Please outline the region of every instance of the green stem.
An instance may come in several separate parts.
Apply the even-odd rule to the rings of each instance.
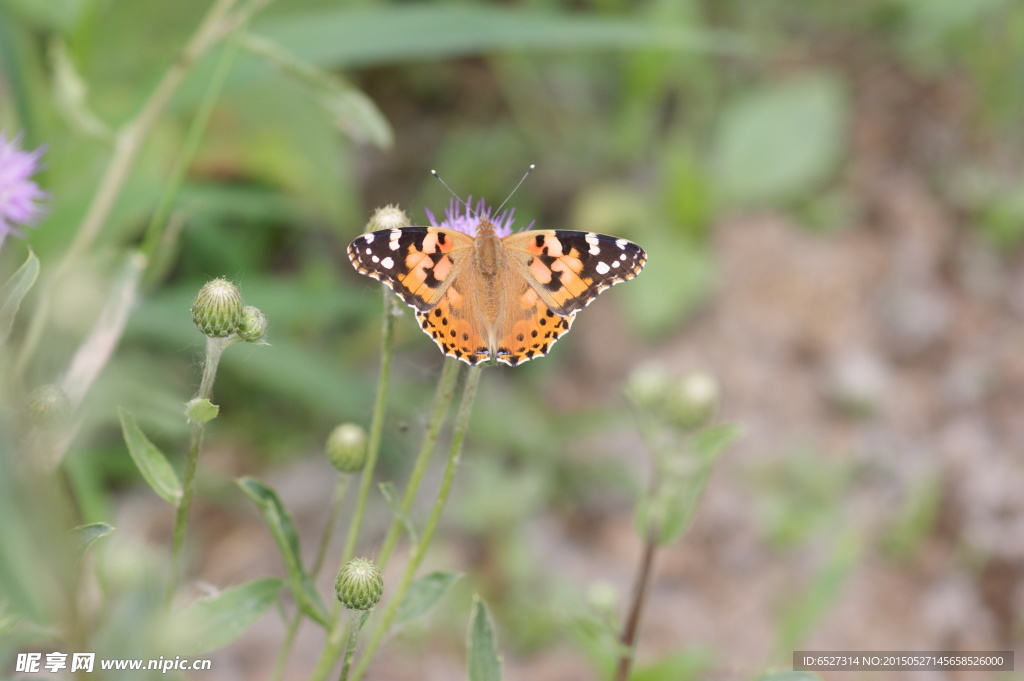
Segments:
[[[338,479],[327,520],[324,526],[320,537],[318,549],[310,575],[314,580],[322,567],[326,553],[341,511],[341,505],[351,479],[351,475],[341,474]],[[303,618],[301,611],[296,611],[289,622],[286,636],[276,661],[272,679],[278,681],[283,677],[284,670],[291,653],[296,635]]]
[[[398,587],[390,597],[386,609],[374,630],[373,634],[362,655],[353,677],[354,681],[358,681],[365,672],[374,653],[387,632],[396,613],[414,579],[419,566],[425,556],[449,496],[461,453],[463,443],[468,430],[473,405],[479,383],[482,367],[478,365],[470,368],[467,373],[460,404],[456,417],[446,465],[437,497],[421,536],[406,565]]]
[[[367,459],[360,483],[356,505],[350,523],[342,561],[342,565],[353,557],[362,519],[373,482],[375,468],[380,448],[390,380],[390,376],[394,351],[394,316],[391,311],[393,293],[384,287],[383,294],[384,313],[382,323],[381,352],[381,363],[377,394],[368,438]]]
[[[341,564],[346,564],[353,555],[363,515],[370,491],[381,442],[394,349],[394,316],[392,312],[393,295],[389,289],[383,288],[383,315],[381,337],[381,364],[376,399],[368,439],[366,464],[363,470],[356,505],[351,518]],[[343,637],[340,622],[342,611],[335,602],[334,617],[327,641],[311,677],[312,681],[324,681],[337,659],[342,653]]]
[[[383,571],[396,545],[403,525],[401,517],[408,517],[428,466],[429,461],[435,449],[439,434],[454,395],[454,389],[462,364],[456,361],[444,361],[434,400],[430,419],[401,503],[401,516],[397,515],[393,519],[376,560],[377,566]]]
[[[170,244],[166,232],[171,209],[180,191],[188,170],[197,153],[235,58],[240,41],[236,38],[228,41],[221,54],[213,74],[206,88],[203,98],[187,132],[178,157],[165,185],[165,189],[159,203],[153,213],[140,249],[150,260],[147,276],[147,284],[159,278],[169,258],[158,258],[157,254],[168,251],[159,247]],[[244,29],[244,23],[238,28]]]
[[[145,141],[176,90],[194,65],[208,48],[239,23],[228,14],[238,0],[217,0],[206,14],[196,31],[172,65],[168,69],[136,115],[116,133],[114,150],[91,203],[67,250],[52,271],[43,287],[14,366],[14,376],[22,375],[41,339],[50,313],[51,298],[62,278],[75,262],[93,243],[106,223]]]
[[[357,640],[368,612],[361,612],[353,611],[350,618],[349,627],[350,632],[348,638],[343,665],[339,677],[339,681],[347,681],[352,661],[354,657]]]
[[[167,596],[169,601],[172,596],[178,580],[185,570],[181,564],[187,520],[194,492],[194,480],[205,431],[205,423],[192,421],[190,431],[190,441],[183,481],[182,496],[177,508],[172,540],[172,573],[169,583]],[[213,386],[220,358],[224,349],[231,343],[230,339],[213,338],[207,337],[202,380],[196,399],[211,399]]]

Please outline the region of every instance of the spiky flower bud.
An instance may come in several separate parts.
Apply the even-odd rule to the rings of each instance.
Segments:
[[[404,211],[397,207],[390,204],[384,207],[376,210],[368,223],[365,231],[375,231],[385,229],[392,229],[410,226],[410,221]]]
[[[45,429],[56,428],[66,424],[69,417],[71,408],[69,399],[64,390],[54,384],[45,384],[37,388],[29,395],[28,404],[29,418],[33,425]]]
[[[346,563],[338,573],[335,586],[337,599],[348,609],[357,610],[369,610],[378,603],[383,593],[383,580],[380,570],[371,560],[363,558],[355,558]]]
[[[224,338],[236,332],[242,320],[242,298],[238,287],[227,279],[219,278],[210,281],[201,288],[194,301],[191,309],[194,325],[205,335],[212,338]]]
[[[261,341],[267,332],[268,324],[266,317],[256,306],[247,305],[242,308],[242,314],[241,321],[237,329],[237,334],[242,340],[252,343],[257,343]]]
[[[367,434],[361,426],[351,423],[345,423],[336,427],[329,435],[326,444],[327,457],[333,466],[342,473],[356,473],[362,470],[366,462],[367,448]]]
[[[707,373],[695,372],[686,375],[672,384],[666,395],[665,411],[670,422],[680,429],[686,431],[695,430],[704,426],[713,418],[717,410],[719,401],[719,386],[715,377]]]
[[[670,374],[662,367],[652,364],[646,364],[633,371],[627,381],[625,388],[626,395],[639,409],[660,409],[664,404],[671,382]]]

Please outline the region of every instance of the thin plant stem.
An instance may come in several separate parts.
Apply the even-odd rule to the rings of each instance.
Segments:
[[[340,514],[342,502],[347,491],[351,478],[349,474],[340,474],[335,488],[327,521],[322,529],[316,556],[310,574],[311,578],[315,580],[323,564],[327,550]],[[284,641],[278,655],[272,677],[273,681],[280,681],[290,656],[296,635],[303,620],[302,612],[297,610],[290,619]]]
[[[354,656],[358,637],[367,616],[369,612],[361,612],[353,611],[349,621],[349,631],[343,664],[339,676],[339,681],[347,681]]]
[[[190,429],[190,441],[182,487],[182,496],[177,507],[172,538],[172,554],[171,558],[172,572],[168,587],[167,600],[172,597],[178,580],[184,572],[181,562],[188,516],[194,492],[194,480],[205,431],[205,423],[192,421]],[[212,396],[212,391],[218,365],[223,351],[232,340],[207,337],[202,379],[196,398],[209,400]]]
[[[452,437],[445,468],[439,490],[429,517],[405,567],[398,587],[389,599],[388,604],[379,620],[354,672],[353,681],[358,681],[365,672],[374,653],[379,646],[410,586],[430,544],[449,496],[461,453],[463,443],[468,430],[473,405],[479,383],[482,367],[478,365],[470,368],[467,373],[460,403],[455,419]]]
[[[179,194],[189,168],[199,148],[234,61],[240,41],[236,38],[228,40],[222,51],[213,74],[206,88],[203,98],[187,132],[178,157],[166,183],[164,192],[156,208],[153,212],[140,249],[151,262],[147,272],[147,283],[151,283],[157,277],[159,272],[165,269],[166,256],[162,259],[157,257],[161,246],[167,243],[164,237],[172,207]],[[239,30],[244,29],[244,23],[239,26]]]
[[[367,460],[363,471],[355,507],[350,522],[341,564],[345,564],[353,556],[364,511],[368,499],[381,442],[394,350],[394,332],[393,295],[389,289],[382,287],[383,297],[383,315],[381,335],[381,362],[377,393],[367,442]],[[334,613],[327,641],[311,677],[311,681],[324,681],[340,654],[344,639],[340,623],[342,611],[339,604],[335,602]]]
[[[145,141],[176,90],[194,65],[210,46],[239,24],[240,16],[233,21],[229,13],[238,0],[216,0],[185,47],[160,80],[137,114],[120,128],[115,137],[114,150],[87,211],[70,244],[43,286],[14,365],[14,376],[22,375],[41,339],[49,316],[52,293],[71,266],[93,243],[106,223]]]
[[[619,640],[621,652],[618,660],[615,681],[628,681],[635,654],[635,647],[642,613],[648,594],[655,557],[658,546],[656,527],[650,527],[645,542],[644,549],[632,594],[632,600],[628,616]]]
[[[397,543],[403,525],[402,517],[408,517],[420,487],[440,434],[441,429],[454,395],[454,389],[462,364],[456,361],[444,361],[430,416],[421,446],[408,481],[401,505],[401,516],[397,515],[393,519],[376,560],[377,566],[383,571]]]
[[[394,317],[392,313],[393,295],[390,290],[382,287],[384,312],[382,323],[381,350],[381,363],[376,400],[374,406],[367,446],[367,461],[363,470],[355,508],[350,523],[342,560],[342,565],[353,557],[362,519],[373,482],[375,468],[380,448],[394,351]]]

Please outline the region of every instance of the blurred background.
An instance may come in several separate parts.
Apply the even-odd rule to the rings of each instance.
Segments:
[[[427,224],[424,207],[440,215],[451,196],[428,172],[435,167],[458,194],[500,204],[531,162],[538,167],[511,200],[517,225],[605,232],[639,242],[650,256],[642,276],[601,296],[545,359],[485,372],[454,494],[426,567],[467,573],[429,622],[396,635],[371,669],[371,678],[462,679],[465,620],[473,590],[483,593],[494,611],[507,680],[590,679],[599,656],[578,616],[596,603],[624,608],[641,549],[631,517],[649,465],[621,388],[637,368],[713,372],[722,386],[721,418],[741,424],[745,436],[719,462],[690,533],[660,555],[640,637],[638,679],[746,679],[767,666],[789,667],[791,650],[1024,650],[1024,324],[1024,5],[1017,0],[861,0],[855,3],[724,0],[432,2],[277,0],[255,15],[166,217],[165,245],[147,270],[123,337],[78,411],[84,420],[62,466],[82,522],[107,521],[118,527],[100,556],[114,566],[165,550],[172,513],[140,480],[121,439],[116,406],[129,404],[150,437],[179,465],[188,435],[181,408],[198,386],[202,339],[189,318],[190,301],[208,278],[228,276],[270,320],[269,347],[233,347],[224,356],[214,398],[222,414],[209,428],[190,536],[194,577],[219,587],[283,571],[272,537],[232,480],[254,474],[272,483],[299,524],[305,553],[313,553],[333,484],[322,441],[342,420],[368,424],[377,377],[381,287],[352,270],[344,251],[378,205],[398,203],[416,224]],[[112,153],[112,131],[138,113],[211,4],[200,0],[0,0],[0,128],[46,150],[40,184],[51,194],[46,217],[25,236],[47,270],[66,253]],[[124,256],[144,242],[217,67],[220,46],[194,65],[147,136],[109,218],[53,298],[45,339],[26,374],[28,386],[55,381],[103,308]],[[403,481],[419,443],[442,357],[407,313],[398,320],[398,347],[379,478]],[[213,659],[217,679],[268,678],[284,628],[270,615]],[[303,627],[287,678],[307,678],[323,642],[319,629]],[[359,550],[372,556],[391,515],[377,497]],[[1019,673],[890,674],[888,679],[1022,679]],[[24,243],[11,239],[0,254],[5,279],[25,257]]]

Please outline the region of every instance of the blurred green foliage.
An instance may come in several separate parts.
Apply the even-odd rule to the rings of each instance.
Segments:
[[[375,206],[396,201],[420,222],[426,205],[438,214],[450,197],[426,172],[435,166],[459,193],[501,201],[530,162],[539,169],[514,198],[518,225],[599,230],[636,240],[651,253],[645,274],[597,305],[619,307],[622,335],[637,347],[670,341],[715,289],[714,224],[728,211],[773,209],[826,231],[847,217],[847,168],[854,142],[851,128],[860,89],[880,65],[928,92],[947,81],[965,92],[955,106],[966,141],[928,169],[935,189],[996,247],[1009,251],[1024,237],[1024,188],[1018,176],[1024,153],[1024,91],[1019,82],[1024,56],[1024,5],[1017,0],[866,0],[855,3],[796,3],[779,0],[614,0],[429,3],[292,1],[272,3],[254,20],[238,54],[181,189],[174,193],[163,260],[148,273],[119,347],[78,413],[83,422],[65,466],[82,523],[109,519],[112,494],[138,481],[120,438],[116,405],[128,404],[157,451],[174,452],[187,431],[181,408],[197,384],[201,338],[189,323],[188,304],[206,279],[227,275],[269,317],[271,348],[237,348],[224,358],[215,401],[229,414],[210,435],[212,447],[243,452],[252,469],[304,456],[341,420],[367,421],[376,378],[379,288],[351,272],[343,251]],[[46,274],[73,240],[116,143],[111,133],[133,116],[169,67],[209,4],[206,0],[0,0],[0,129],[25,131],[25,146],[47,145],[42,185],[52,196],[45,221],[25,236]],[[560,390],[580,372],[573,333],[545,359],[514,370],[490,370],[470,437],[481,460],[469,468],[454,519],[507,562],[517,583],[487,599],[503,618],[539,579],[536,562],[514,568],[528,546],[521,520],[538,506],[563,508],[628,497],[635,473],[576,454],[629,423],[611,390],[568,400]],[[218,48],[195,66],[150,134],[96,243],[74,266],[48,317],[48,332],[26,376],[25,388],[55,380],[103,307],[123,255],[138,247],[170,181],[221,54]],[[830,510],[851,484],[852,473],[807,455],[753,483],[769,544],[788,549],[838,526]],[[403,476],[440,358],[406,313],[399,322],[399,354],[383,459],[388,476]],[[797,642],[822,614],[860,545],[844,536],[806,594],[781,625],[785,643]],[[116,556],[111,574],[129,574],[105,635],[113,649],[131,649],[115,632],[157,597],[139,576],[150,556]],[[928,480],[914,493],[885,547],[899,559],[935,520],[936,482]],[[14,526],[0,536],[15,585],[29,580],[33,565],[54,562],[30,541],[31,528]],[[55,607],[43,589],[25,588],[13,605],[39,615]],[[21,241],[9,240],[0,254],[4,282],[26,258]],[[683,657],[663,663],[678,679],[697,675],[703,660]],[[0,507],[15,514],[25,491],[1,490]],[[537,628],[514,627],[517,645],[538,645]],[[615,357],[608,371],[624,376],[634,357]],[[637,678],[666,678],[656,665]],[[18,314],[37,303],[30,290]],[[11,337],[24,338],[23,320]]]

